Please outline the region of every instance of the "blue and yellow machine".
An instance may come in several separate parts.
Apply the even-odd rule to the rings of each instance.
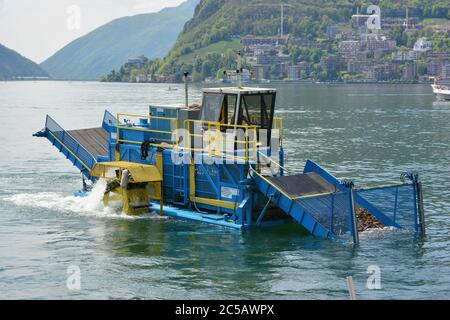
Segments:
[[[35,135],[45,137],[79,169],[85,178],[95,183],[99,179],[106,179],[107,183],[104,199],[105,206],[117,201],[126,214],[140,214],[155,206],[161,215],[238,229],[269,226],[285,223],[298,223],[315,236],[332,239],[349,239],[358,244],[358,224],[356,211],[364,209],[368,211],[386,226],[404,229],[410,229],[419,234],[425,234],[422,186],[416,174],[404,174],[399,184],[370,188],[356,189],[352,182],[341,181],[312,160],[307,161],[302,174],[290,174],[284,167],[283,132],[283,120],[275,115],[276,89],[245,88],[239,87],[204,89],[202,105],[189,106],[187,102],[182,106],[151,106],[145,115],[123,114],[113,115],[106,110],[101,126],[97,128],[66,131],[48,115],[45,128]]]

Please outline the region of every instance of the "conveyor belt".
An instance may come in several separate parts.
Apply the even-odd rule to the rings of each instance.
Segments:
[[[334,194],[319,196],[321,204],[316,203],[321,206],[318,211],[314,209],[317,204],[309,203],[308,200],[300,200],[299,197],[303,196],[334,192],[335,188],[318,175],[314,173],[303,174],[299,175],[278,177],[265,177],[253,170],[252,176],[260,192],[274,204],[278,206],[284,213],[288,215],[301,225],[313,235],[325,238],[334,238],[335,235],[330,227],[330,223],[323,223],[325,217],[330,217],[331,208],[326,204],[332,203],[331,199]],[[305,205],[304,201],[308,202]]]
[[[287,194],[292,198],[296,198],[304,196],[336,192],[336,188],[330,183],[316,173],[308,173],[299,175],[276,177],[265,177],[272,184]]]
[[[93,155],[97,157],[98,156],[108,156],[108,141],[109,137],[108,133],[105,129],[101,128],[91,128],[93,129],[73,130],[67,132],[76,140],[87,150]]]

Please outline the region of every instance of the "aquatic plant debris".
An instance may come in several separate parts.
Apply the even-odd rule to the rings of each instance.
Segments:
[[[366,209],[362,208],[357,208],[356,215],[357,215],[358,227],[358,232],[362,232],[367,230],[370,229],[382,229],[386,226],[382,223],[373,215]]]

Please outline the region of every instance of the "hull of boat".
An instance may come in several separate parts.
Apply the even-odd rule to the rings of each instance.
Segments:
[[[450,101],[450,88],[443,88],[442,86],[434,85],[433,86],[433,91],[436,96],[437,99],[440,100],[446,101]]]

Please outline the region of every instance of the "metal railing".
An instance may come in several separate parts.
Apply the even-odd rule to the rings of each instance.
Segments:
[[[163,136],[168,138],[161,138],[157,140],[166,142],[153,143],[149,145],[159,147],[175,146],[179,145],[178,144],[178,119],[174,118],[153,116],[146,116],[131,114],[117,114],[117,143],[125,143],[136,144],[141,145],[144,141],[140,140],[136,140],[122,139],[120,133],[124,131],[131,131],[151,133]],[[167,130],[151,129],[151,120],[165,121],[169,121],[169,129]],[[135,123],[132,123],[128,118],[143,119],[149,120],[148,124],[148,128],[140,127]],[[125,124],[121,122],[122,118],[125,122]]]
[[[283,130],[283,118],[281,117],[274,117],[273,125],[272,129],[275,130],[279,130],[280,145],[282,148],[283,144],[284,137]]]
[[[251,175],[257,178],[257,181],[263,181],[271,187],[269,188],[264,185],[261,189],[261,184],[257,182],[260,186],[260,190],[266,190],[266,192],[273,192],[269,190],[272,188],[279,192],[279,196],[275,194],[274,198],[278,205],[301,224],[303,220],[302,216],[300,212],[290,212],[297,204],[310,216],[319,224],[331,232],[331,237],[337,239],[345,240],[355,236],[357,232],[352,219],[354,219],[354,209],[352,196],[353,190],[330,192],[307,195],[298,197],[290,194],[285,190],[274,183],[257,171],[251,169]],[[280,196],[285,196],[285,200],[281,200]],[[314,234],[314,227],[311,232]]]
[[[283,144],[283,119],[284,118],[275,116],[273,120],[272,129],[273,130],[277,130],[279,131],[280,145],[281,147]],[[250,118],[252,123],[261,123],[261,117],[262,116],[253,114]]]
[[[66,149],[68,153],[72,155],[83,167],[89,171],[92,169],[96,162],[96,158],[74,138],[65,130],[54,120],[49,116],[47,116],[46,121],[45,127],[47,131],[62,147]]]
[[[112,128],[116,126],[117,122],[116,116],[115,118],[114,115],[107,110],[105,110],[105,111],[102,123],[102,127],[106,130],[110,131],[111,129]]]
[[[401,184],[396,184],[358,189],[355,190],[357,196],[368,202],[393,222],[404,229],[414,230],[418,231],[418,210],[416,204],[417,193],[413,183],[405,183]]]
[[[244,125],[226,124],[214,121],[192,120],[185,120],[184,127],[187,136],[180,140],[179,123],[177,118],[153,116],[147,116],[132,114],[117,114],[116,122],[118,143],[127,143],[141,145],[144,141],[140,139],[123,138],[123,133],[127,131],[132,131],[150,133],[159,137],[155,143],[150,143],[149,146],[181,149],[196,152],[202,152],[206,153],[210,156],[228,158],[248,162],[253,161],[258,163],[258,149],[260,146],[258,139],[259,127],[255,125]],[[281,117],[275,117],[273,128],[279,130],[280,134],[280,143],[282,143],[283,137],[283,121]],[[152,120],[160,122],[168,121],[167,129],[152,128]],[[148,120],[148,123],[137,125],[136,120],[141,121],[141,119]],[[193,140],[201,138],[201,143],[193,144]]]
[[[198,120],[185,120],[185,128],[188,135],[188,144],[183,146],[186,149],[196,152],[204,152],[213,157],[219,157],[230,158],[247,162],[257,160],[258,141],[257,130],[257,126],[252,125],[250,126],[243,125],[225,124],[218,122]],[[201,142],[199,142],[200,148],[195,143],[192,147],[192,140],[198,138],[202,138]]]

